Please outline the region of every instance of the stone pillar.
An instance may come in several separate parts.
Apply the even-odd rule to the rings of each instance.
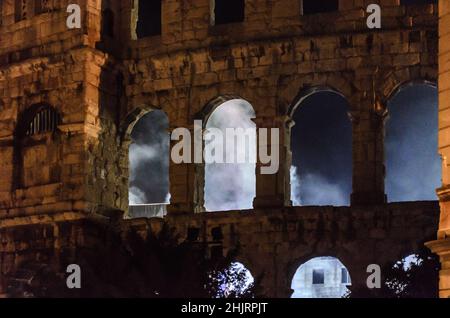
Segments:
[[[191,163],[182,163],[178,164],[174,162],[170,152],[169,174],[171,199],[168,208],[168,215],[184,213],[185,214],[203,212],[204,210],[204,201],[205,165],[202,159],[202,163],[194,163],[194,146],[195,142],[194,125],[192,125],[188,128],[191,136]],[[173,147],[181,141],[170,140],[171,146],[170,144],[171,153]],[[201,143],[203,150],[203,141],[200,135],[197,134],[197,143]],[[171,136],[172,132],[178,127],[170,127]]]
[[[446,298],[450,298],[450,109],[450,45],[450,2],[447,0],[439,0],[439,28],[440,32],[439,47],[440,47],[439,58],[439,149],[442,159],[442,187],[437,190],[438,197],[439,197],[441,213],[437,241],[427,243],[427,246],[435,253],[439,255],[441,263],[440,280],[440,297]]]
[[[256,196],[253,203],[254,208],[277,208],[291,205],[290,196],[290,185],[289,174],[292,157],[290,149],[290,129],[292,126],[292,122],[288,116],[280,116],[276,117],[259,117],[254,120],[257,130],[257,148],[256,181]],[[263,164],[260,159],[259,152],[271,154],[273,147],[278,147],[279,157],[279,165],[276,174],[261,174],[261,168],[265,166],[269,166],[269,164]],[[271,142],[271,128],[277,128],[279,133],[279,139],[274,143]],[[261,128],[267,128],[267,142],[264,144],[260,142]]]
[[[384,157],[384,123],[386,115],[385,111],[377,111],[373,109],[373,105],[362,105],[361,110],[350,113],[353,129],[353,191],[351,197],[351,202],[352,206],[357,205],[384,204],[387,200],[384,185],[385,172]]]

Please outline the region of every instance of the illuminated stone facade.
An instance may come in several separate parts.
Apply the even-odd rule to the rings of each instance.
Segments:
[[[45,10],[38,10],[29,3],[25,7],[12,0],[1,1],[0,55],[0,294],[7,294],[8,283],[24,263],[46,263],[61,272],[61,257],[76,262],[76,249],[82,246],[100,246],[90,231],[97,226],[103,231],[147,228],[148,224],[169,223],[185,240],[189,225],[199,228],[203,234],[197,239],[226,251],[240,244],[242,260],[254,276],[265,273],[262,285],[267,296],[287,297],[291,294],[290,281],[301,262],[316,256],[336,256],[348,267],[354,286],[365,283],[366,267],[371,262],[384,264],[412,253],[425,242],[436,238],[439,208],[435,203],[386,204],[384,185],[384,121],[387,101],[404,84],[412,82],[436,83],[438,75],[438,18],[436,5],[400,6],[398,0],[339,0],[339,11],[301,16],[301,0],[245,0],[244,21],[211,26],[211,0],[163,0],[161,8],[161,34],[137,39],[139,1],[64,0],[46,1]],[[170,164],[171,203],[165,220],[128,220],[121,217],[128,212],[128,149],[131,129],[136,121],[151,109],[162,109],[168,116],[171,130],[177,127],[193,128],[193,120],[207,117],[221,102],[237,96],[250,102],[255,110],[257,127],[281,129],[281,143],[268,146],[280,148],[281,167],[276,175],[261,175],[257,164],[255,211],[203,214],[204,164]],[[353,129],[353,179],[352,208],[317,207],[290,208],[289,170],[291,158],[290,131],[292,114],[304,98],[319,90],[334,90],[348,99]],[[381,30],[369,30],[366,25],[366,6],[373,2],[381,3],[383,17]],[[82,28],[68,31],[66,6],[73,2],[81,4]],[[441,35],[445,42],[448,4],[441,0]],[[445,72],[441,71],[442,132],[445,127]],[[54,114],[43,118],[36,134],[28,134],[30,126],[39,112]],[[445,187],[441,191],[442,210],[440,238],[445,238]],[[220,228],[224,237],[210,241],[210,227]],[[441,152],[445,154],[446,141],[441,134]],[[445,55],[441,53],[441,67],[446,67]]]

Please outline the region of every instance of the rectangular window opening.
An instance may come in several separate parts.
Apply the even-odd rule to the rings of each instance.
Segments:
[[[212,14],[211,23],[213,25],[220,25],[232,23],[236,23],[243,22],[245,18],[245,0],[212,0],[212,9],[211,16]]]
[[[138,18],[136,30],[137,38],[142,38],[152,36],[161,35],[162,31],[162,0],[139,0],[138,5]]]
[[[303,0],[302,3],[302,14],[304,15],[308,15],[320,13],[324,13],[338,11],[339,9],[339,0]]]
[[[342,268],[341,271],[341,283],[344,284],[349,284],[350,282],[349,278],[349,274],[346,268]]]
[[[325,284],[324,283],[325,274],[323,269],[314,269],[313,272],[313,279],[312,283],[315,285],[321,284]]]

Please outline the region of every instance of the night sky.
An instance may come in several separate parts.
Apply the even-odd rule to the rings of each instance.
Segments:
[[[386,190],[389,202],[402,201],[431,200],[437,200],[435,189],[440,186],[441,162],[438,152],[438,141],[437,137],[438,131],[438,102],[437,89],[433,87],[424,85],[415,85],[404,88],[391,99],[388,105],[389,117],[386,122],[386,135],[385,139],[386,157]]]
[[[169,182],[168,174],[169,172],[169,155],[170,137],[168,131],[168,119],[164,112],[156,110],[147,114],[138,121],[134,127],[131,136],[133,142],[130,147],[129,151],[130,169],[130,183],[129,198],[130,204],[164,203],[168,202]]]
[[[294,205],[348,205],[352,188],[352,129],[348,114],[348,105],[345,99],[336,93],[328,92],[320,92],[307,97],[297,109],[293,118],[296,124],[292,129],[291,141],[293,157],[291,173],[292,198]],[[437,150],[437,89],[423,85],[402,88],[388,103],[389,116],[386,122],[385,154],[386,158],[386,192],[390,202],[399,201],[436,200],[435,190],[440,184],[441,165]],[[161,111],[153,111],[142,118],[136,125],[132,133],[133,143],[130,147],[130,203],[135,204],[168,202],[169,180],[168,176],[169,158],[169,136],[167,132],[168,122],[166,115]],[[207,209],[213,211],[251,208],[255,192],[255,164],[236,165],[218,164],[206,165],[205,198]],[[211,116],[207,126],[223,129],[227,127],[254,127],[254,123],[250,120],[254,115],[252,106],[241,99],[222,104]],[[250,152],[255,153],[254,143]]]
[[[297,179],[291,172],[292,198],[294,205],[348,205],[352,187],[352,129],[348,114],[348,105],[345,99],[336,93],[328,92],[319,92],[308,97],[298,107],[294,115],[295,125],[292,129],[291,147],[293,156],[292,165],[297,168]]]

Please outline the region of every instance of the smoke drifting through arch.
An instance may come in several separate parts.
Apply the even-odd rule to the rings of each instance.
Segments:
[[[389,202],[425,200],[437,200],[435,189],[440,186],[441,168],[441,161],[437,151],[438,147],[438,100],[436,88],[425,84],[416,84],[403,87],[388,103],[388,110],[389,114],[386,124],[385,148],[386,152],[386,191]]]
[[[245,163],[237,163],[231,164],[225,163],[213,163],[205,165],[205,207],[207,211],[217,211],[234,210],[251,209],[256,190],[255,162],[256,154],[256,138],[247,138],[246,147],[243,148],[227,149],[225,139],[225,132],[227,128],[248,128],[255,129],[256,125],[251,119],[255,117],[255,113],[252,106],[246,101],[239,99],[234,99],[221,104],[211,115],[206,124],[206,129],[216,128],[222,131],[224,136],[223,145],[226,147],[223,154],[224,158],[224,162],[227,155],[237,156],[238,153],[245,155]],[[214,139],[205,143],[205,152],[210,151],[214,146]]]
[[[351,123],[347,114],[349,107],[347,102],[342,96],[330,91],[320,91],[309,96],[300,104],[293,117],[295,124],[291,132],[292,167],[291,168],[291,198],[294,206],[307,205],[331,205],[340,206],[349,204],[352,187],[352,132]]]
[[[168,130],[168,119],[165,113],[159,110],[154,110],[145,115],[137,122],[132,131],[131,135],[132,143],[129,149],[129,201],[130,205],[156,203],[168,203],[170,198],[169,191],[169,158],[170,138]]]

